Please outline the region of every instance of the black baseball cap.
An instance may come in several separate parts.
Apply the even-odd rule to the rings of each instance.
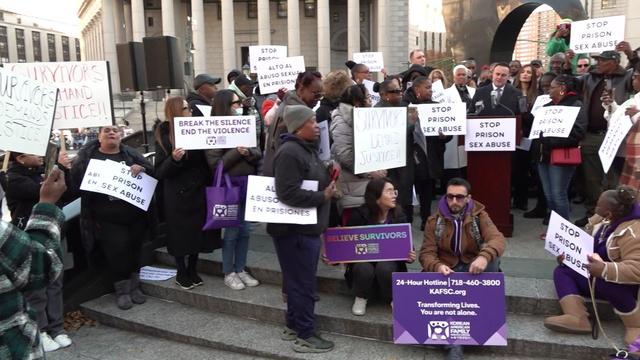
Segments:
[[[244,74],[240,74],[234,81],[235,85],[239,87],[245,85],[249,85],[254,86],[256,83]]]
[[[221,82],[221,78],[213,77],[207,74],[199,74],[194,78],[193,85],[194,89],[196,90],[201,86],[205,84],[208,84],[215,85]]]
[[[592,55],[591,57],[597,60],[599,59],[608,60],[615,60],[619,62],[620,60],[620,55],[618,52],[611,50],[607,50],[609,51],[603,51],[601,54],[597,55]]]

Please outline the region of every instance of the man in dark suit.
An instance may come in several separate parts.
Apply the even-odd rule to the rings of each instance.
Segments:
[[[478,88],[471,102],[471,106],[469,112],[470,115],[486,116],[506,116],[519,114],[518,98],[523,94],[508,82],[510,70],[509,65],[503,62],[499,62],[495,66],[492,73],[492,83],[491,85]]]

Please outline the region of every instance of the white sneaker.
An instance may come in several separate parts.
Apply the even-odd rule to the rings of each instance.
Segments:
[[[356,296],[352,307],[352,311],[353,315],[360,316],[361,316],[365,315],[366,311],[367,299],[361,298]]]
[[[56,342],[45,332],[40,332],[40,337],[43,348],[45,352],[51,352],[59,349],[60,345]]]
[[[234,290],[241,290],[245,288],[245,286],[238,276],[238,274],[234,272],[235,273],[230,273],[226,275],[225,276],[224,281],[225,285]]]
[[[70,338],[67,334],[58,334],[53,340],[60,345],[60,348],[65,348],[71,345],[72,344],[72,340]]]
[[[243,272],[237,273],[237,275],[239,278],[244,284],[245,285],[249,287],[253,287],[257,286],[261,283],[260,282],[245,271],[241,271]]]

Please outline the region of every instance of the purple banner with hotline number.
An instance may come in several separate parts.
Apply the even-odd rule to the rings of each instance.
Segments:
[[[504,273],[484,273],[477,275],[466,273],[453,273],[448,276],[437,273],[392,273],[393,306],[393,322],[394,344],[463,345],[484,345],[507,346],[507,333],[504,278]]]
[[[387,225],[379,225],[348,227],[328,228],[324,234],[324,243],[325,255],[330,263],[340,263],[378,261],[395,261],[408,259],[410,251],[412,250],[412,236],[410,224],[391,224]]]

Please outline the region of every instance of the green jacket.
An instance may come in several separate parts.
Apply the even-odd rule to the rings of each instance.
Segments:
[[[29,308],[22,292],[44,288],[58,277],[63,270],[61,258],[60,241],[60,234],[64,216],[61,210],[51,204],[36,204],[23,232],[9,223],[0,221],[0,292],[0,359],[35,359],[43,357],[36,320],[35,311]]]
[[[564,53],[571,48],[564,38],[557,39],[555,35],[555,31],[551,36],[547,44],[546,50],[546,54],[550,57],[559,52]],[[575,74],[576,72],[577,62],[579,58],[586,57],[582,54],[576,54],[572,60],[572,73]],[[551,70],[551,65],[549,62],[548,70]]]

